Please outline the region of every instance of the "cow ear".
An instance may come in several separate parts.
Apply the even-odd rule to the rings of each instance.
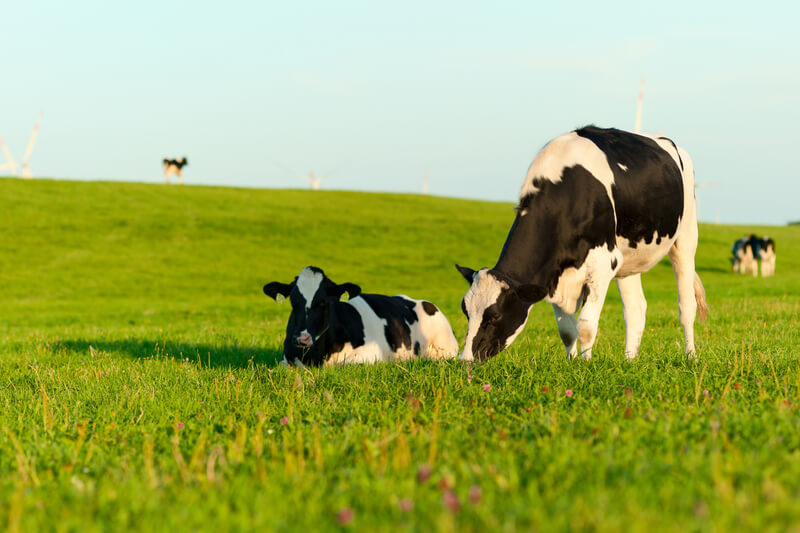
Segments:
[[[456,269],[458,270],[467,282],[471,285],[474,277],[475,271],[467,267],[465,267],[455,264]]]
[[[294,282],[287,284],[275,281],[267,284],[263,288],[263,292],[268,296],[277,301],[278,301],[277,295],[288,297],[294,285]]]
[[[338,296],[340,299],[344,292],[348,293],[349,300],[361,294],[361,289],[358,285],[351,283],[345,283],[336,286],[336,291],[338,292]]]
[[[524,284],[516,288],[515,291],[520,299],[527,303],[533,304],[543,299],[546,295],[546,291],[542,286],[531,284]]]

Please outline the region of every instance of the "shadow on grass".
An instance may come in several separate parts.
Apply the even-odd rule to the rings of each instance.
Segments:
[[[122,355],[137,359],[163,359],[184,360],[208,368],[246,368],[252,365],[276,366],[283,358],[282,348],[272,348],[245,346],[237,344],[227,345],[223,344],[215,345],[187,343],[179,343],[160,340],[137,339],[115,340],[84,340],[60,340],[54,348],[60,348],[80,354],[88,354],[92,352],[103,352],[113,355]]]

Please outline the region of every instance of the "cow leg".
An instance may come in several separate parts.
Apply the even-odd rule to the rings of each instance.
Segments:
[[[580,342],[581,357],[586,360],[591,359],[593,345],[596,338],[599,321],[600,316],[610,281],[610,279],[603,279],[603,281],[592,282],[588,289],[577,323],[578,339]]]
[[[626,337],[625,352],[626,358],[630,361],[637,357],[645,325],[647,304],[643,291],[641,283],[641,274],[636,274],[617,280],[617,284],[623,306],[623,315],[625,323],[626,333]]]
[[[669,251],[669,255],[677,281],[678,303],[681,323],[683,327],[685,340],[685,354],[692,359],[696,358],[695,352],[693,328],[697,310],[697,304],[694,285],[695,277],[695,266],[694,257],[697,245],[697,234],[696,230],[687,236],[679,238]]]
[[[557,304],[552,305],[555,315],[558,329],[560,337],[565,347],[567,360],[570,360],[577,356],[577,342],[578,338],[577,321],[575,315],[567,313],[561,309]]]
[[[183,184],[182,173],[180,170],[177,172],[178,182],[181,186]]]

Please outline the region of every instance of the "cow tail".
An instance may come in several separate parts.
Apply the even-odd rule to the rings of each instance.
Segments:
[[[695,271],[694,284],[694,288],[697,305],[698,315],[700,322],[706,323],[707,319],[707,313],[708,309],[705,290],[698,274]]]

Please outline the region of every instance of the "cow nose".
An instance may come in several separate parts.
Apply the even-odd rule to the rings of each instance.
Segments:
[[[302,332],[297,338],[297,342],[299,345],[308,346],[312,344],[312,339],[309,333],[307,332]]]

